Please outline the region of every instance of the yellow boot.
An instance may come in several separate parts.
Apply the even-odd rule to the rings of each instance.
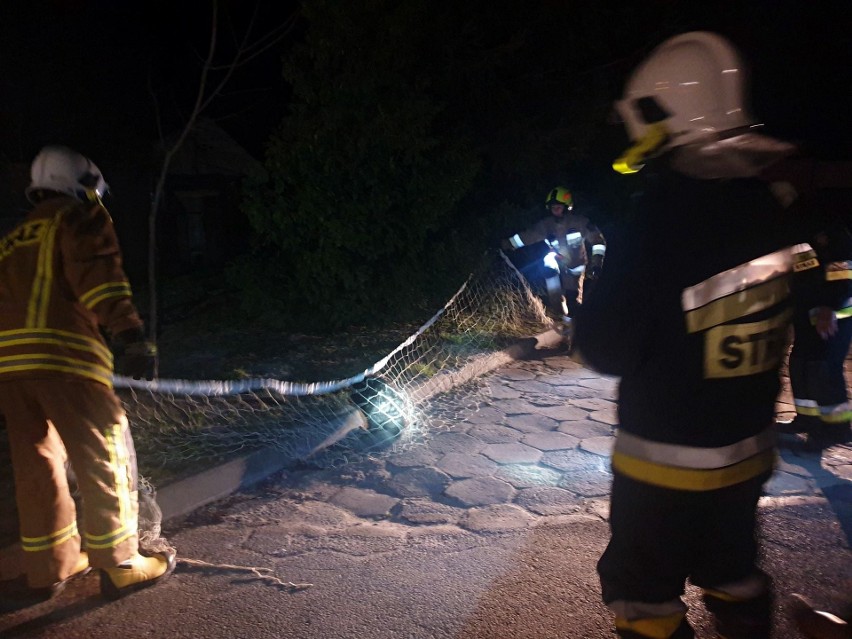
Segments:
[[[163,580],[171,574],[176,564],[176,557],[174,551],[166,551],[148,554],[137,554],[115,567],[101,570],[100,581],[101,594],[106,598],[112,600],[118,599],[129,593],[151,586]]]

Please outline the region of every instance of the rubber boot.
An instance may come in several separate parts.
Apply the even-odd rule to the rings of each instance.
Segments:
[[[14,579],[5,581],[0,584],[0,613],[6,613],[22,609],[45,602],[57,596],[63,591],[70,580],[84,575],[91,571],[88,559],[88,555],[81,550],[77,563],[68,577],[46,587],[31,587],[27,584],[25,574]]]
[[[175,552],[169,551],[147,554],[139,553],[115,567],[101,570],[100,579],[100,586],[101,594],[107,599],[116,600],[135,591],[157,584],[167,578],[173,571],[176,564]]]

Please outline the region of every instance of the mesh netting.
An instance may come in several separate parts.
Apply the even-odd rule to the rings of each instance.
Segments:
[[[397,448],[417,440],[427,427],[427,401],[507,361],[501,350],[521,337],[533,335],[551,326],[541,302],[509,260],[501,253],[472,275],[439,312],[389,354],[368,369],[347,379],[311,383],[298,383],[273,379],[251,379],[234,381],[161,379],[149,382],[116,377],[116,387],[123,400],[131,423],[139,457],[147,467],[177,468],[192,462],[210,463],[262,448],[275,448],[288,460],[327,464],[345,463],[353,456],[380,449]]]

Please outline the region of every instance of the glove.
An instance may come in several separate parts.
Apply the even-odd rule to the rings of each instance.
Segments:
[[[116,336],[118,344],[117,353],[116,372],[135,379],[153,380],[156,368],[158,351],[155,343],[145,339],[141,331],[137,329],[132,329]]]

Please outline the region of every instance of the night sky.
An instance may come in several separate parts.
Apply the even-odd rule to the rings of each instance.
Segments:
[[[210,17],[209,0],[119,2],[113,0],[32,0],[5,3],[0,28],[0,155],[7,162],[26,162],[45,143],[62,141],[99,158],[113,158],[149,147],[157,132],[154,95],[166,130],[178,128],[194,96],[198,78],[198,61],[206,52]],[[645,18],[622,51],[613,51],[614,64],[603,64],[599,74],[611,74],[620,86],[624,76],[652,46],[671,34],[664,30],[702,28],[717,30],[731,37],[743,51],[754,72],[753,110],[771,130],[803,144],[809,152],[826,158],[852,159],[852,126],[849,121],[851,27],[844,2],[767,0],[748,2],[685,2],[659,1],[611,3],[615,17],[621,5],[644,8]],[[302,33],[298,26],[278,44],[240,71],[208,113],[253,153],[260,157],[268,134],[284,115],[289,91],[281,73],[281,61]],[[298,4],[279,0],[260,0],[258,36],[286,20]],[[561,1],[530,2],[530,20],[542,25],[549,12],[583,12],[584,3]],[[254,1],[222,1],[222,12],[232,16],[234,32],[243,32]],[[229,34],[224,26],[220,34],[225,49],[220,60],[227,59]],[[560,34],[543,32],[543,40],[559,39]],[[663,31],[650,29],[659,15]]]

